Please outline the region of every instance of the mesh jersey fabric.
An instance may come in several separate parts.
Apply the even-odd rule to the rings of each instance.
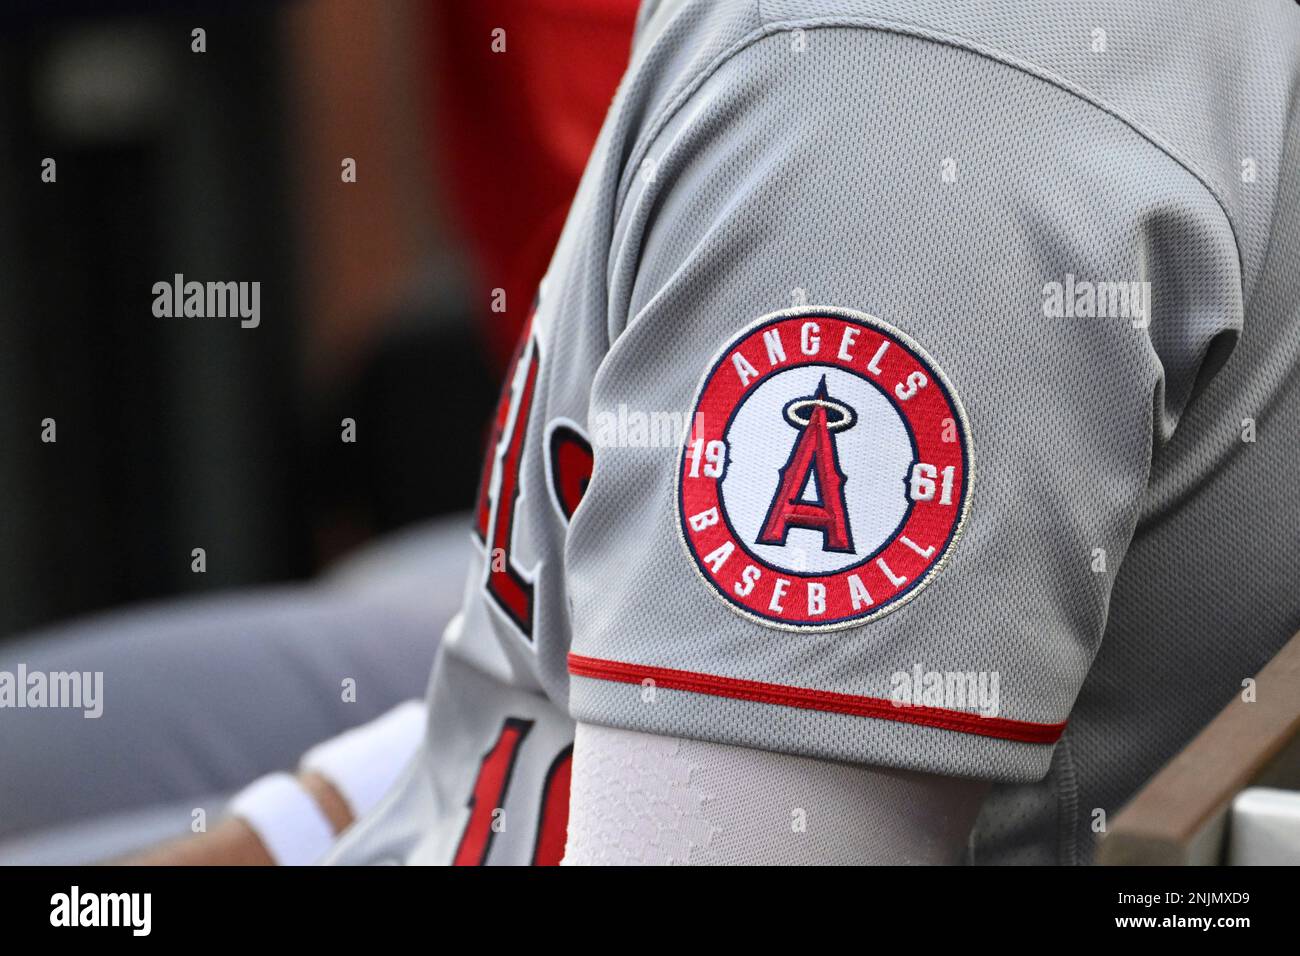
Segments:
[[[1300,459],[1292,370],[1298,361],[1296,151],[1292,98],[1300,39],[1300,10],[1282,3],[991,3],[948,5],[926,0],[728,3],[671,0],[643,7],[637,44],[549,270],[490,471],[496,509],[468,583],[462,616],[443,643],[430,688],[430,722],[424,749],[392,811],[363,822],[337,857],[362,862],[376,845],[415,861],[449,861],[474,820],[475,785],[508,719],[522,716],[538,729],[519,742],[502,808],[509,824],[481,862],[525,862],[543,821],[546,772],[571,740],[572,720],[800,755],[996,781],[973,834],[975,862],[1088,862],[1101,812],[1112,813],[1300,626],[1300,514],[1284,480]],[[950,378],[969,416],[976,476],[968,521],[944,568],[915,600],[868,624],[823,634],[775,630],[736,615],[701,581],[677,537],[674,477],[681,446],[594,441],[592,479],[571,517],[550,493],[556,423],[592,433],[623,410],[688,412],[710,358],[754,319],[789,305],[795,289],[811,303],[870,312],[921,344]],[[804,707],[566,673],[568,652],[588,659],[767,684],[866,698],[888,697],[890,675],[913,667],[998,674],[1003,717],[1067,727],[1055,746]],[[1151,284],[1150,322],[1044,315],[1044,288],[1071,278]],[[508,614],[493,574],[510,576],[517,605]],[[490,543],[502,543],[510,573],[489,571]]]

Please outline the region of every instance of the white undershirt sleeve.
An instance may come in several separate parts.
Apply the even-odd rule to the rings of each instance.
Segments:
[[[727,745],[653,735],[580,723],[576,732],[565,865],[654,865],[943,864],[964,862],[970,830],[988,787],[987,782],[839,763]]]

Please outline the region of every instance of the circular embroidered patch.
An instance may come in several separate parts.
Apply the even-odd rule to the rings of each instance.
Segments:
[[[864,313],[838,308],[805,307],[761,317],[722,350],[703,378],[677,474],[681,540],[703,578],[735,611],[766,626],[797,630],[827,630],[860,624],[891,611],[916,595],[938,572],[959,535],[968,510],[973,476],[969,426],[954,390],[934,361],[903,333]]]

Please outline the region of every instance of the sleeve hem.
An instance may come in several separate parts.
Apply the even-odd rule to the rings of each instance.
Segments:
[[[1012,782],[1034,782],[1045,776],[1066,723],[1039,723],[996,718],[938,708],[896,706],[887,699],[850,695],[569,655],[571,677],[570,710],[575,720],[645,732],[692,738],[818,758]]]

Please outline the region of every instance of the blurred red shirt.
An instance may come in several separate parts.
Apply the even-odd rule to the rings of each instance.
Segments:
[[[506,364],[557,241],[574,192],[614,92],[628,62],[638,1],[628,0],[445,0],[437,5],[433,38],[437,66],[435,137],[441,168],[447,172],[446,198],[475,260],[485,342],[501,368]],[[505,289],[507,310],[504,314],[490,312],[491,289]],[[505,52],[493,52],[494,30],[504,30]]]

